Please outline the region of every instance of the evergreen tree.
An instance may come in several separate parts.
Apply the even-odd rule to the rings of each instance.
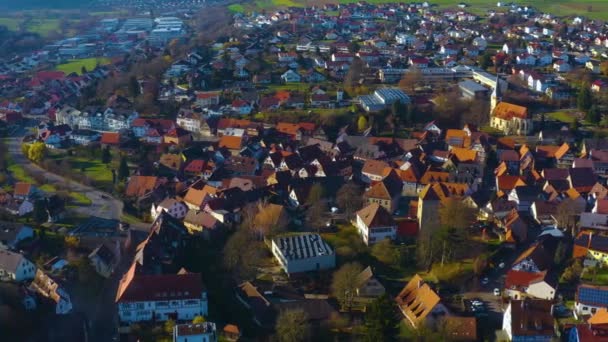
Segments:
[[[34,204],[33,212],[32,214],[34,222],[38,223],[39,224],[46,222],[48,218],[48,214],[46,208],[46,200],[37,200]]]
[[[368,311],[365,316],[366,335],[363,340],[371,342],[386,341],[391,341],[395,340],[398,333],[398,328],[399,320],[397,317],[393,302],[389,298],[386,294],[372,302]]]
[[[492,57],[489,51],[487,51],[482,55],[480,56],[479,60],[479,64],[481,68],[486,69],[493,65],[492,58]]]
[[[595,124],[599,123],[601,119],[601,116],[596,105],[592,105],[588,111],[587,111],[585,119],[589,122]]]
[[[129,78],[129,89],[130,95],[133,97],[137,97],[139,94],[140,96],[140,88],[139,83],[136,77],[134,75]]]
[[[126,157],[122,156],[120,160],[120,163],[118,173],[118,179],[122,181],[129,177],[129,170]]]
[[[83,75],[87,73],[88,72],[86,67],[84,66],[82,66],[81,70],[81,74],[83,74]]]
[[[107,146],[103,149],[101,159],[102,163],[107,164],[109,164],[110,163],[112,158],[111,155],[109,146]]]
[[[588,83],[584,83],[579,91],[577,99],[577,105],[578,109],[585,111],[587,111],[591,108],[592,104],[592,96],[589,87]]]

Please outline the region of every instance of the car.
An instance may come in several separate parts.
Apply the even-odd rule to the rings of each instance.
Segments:
[[[474,306],[482,306],[485,304],[482,301],[478,300],[475,300],[471,301],[471,304]]]
[[[506,263],[503,262],[499,263],[498,267],[501,269],[504,269],[506,265],[504,264]]]
[[[484,277],[481,281],[481,282],[483,285],[487,285],[489,283],[489,279],[488,277]]]
[[[493,291],[494,296],[498,296],[497,297],[501,295],[501,292],[499,288],[495,288]]]

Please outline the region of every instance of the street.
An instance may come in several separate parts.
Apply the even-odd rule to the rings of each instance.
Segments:
[[[48,184],[52,184],[58,188],[65,188],[68,183],[71,191],[80,192],[90,199],[92,204],[88,206],[80,206],[73,209],[78,213],[85,216],[95,216],[110,219],[120,220],[122,215],[123,205],[122,201],[115,199],[109,194],[96,189],[73,181],[69,181],[64,177],[60,175],[48,172],[30,161],[22,154],[21,144],[25,131],[21,130],[13,133],[10,138],[6,139],[7,147],[9,153],[14,163],[20,166],[28,173],[32,175],[43,174]]]

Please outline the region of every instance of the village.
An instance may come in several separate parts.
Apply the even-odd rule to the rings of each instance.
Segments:
[[[582,16],[558,17],[523,5],[499,3],[481,17],[464,2],[447,9],[428,3],[371,4],[363,1],[256,11],[238,10],[223,4],[185,4],[180,9],[159,5],[152,11],[128,7],[138,15],[101,18],[86,31],[47,44],[34,51],[0,59],[0,326],[16,341],[239,341],[604,341],[608,334],[608,25]]]

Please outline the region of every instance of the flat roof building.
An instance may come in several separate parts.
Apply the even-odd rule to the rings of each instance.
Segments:
[[[317,234],[311,233],[302,233],[304,234],[284,235],[275,237],[272,241],[272,253],[279,262],[284,270],[288,274],[327,269],[331,269],[335,267],[335,254],[331,247]]]

